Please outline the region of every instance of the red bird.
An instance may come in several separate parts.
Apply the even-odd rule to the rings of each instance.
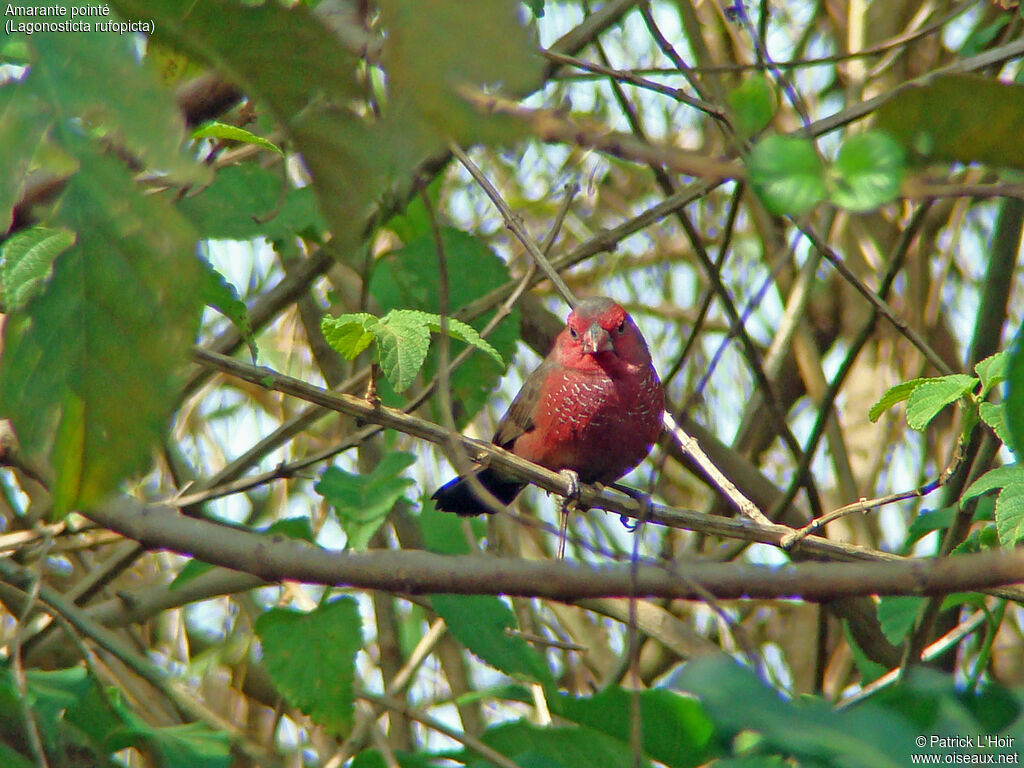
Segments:
[[[610,298],[586,298],[571,312],[549,355],[526,381],[499,424],[491,442],[523,458],[555,471],[570,470],[583,482],[611,484],[643,461],[661,431],[665,397],[644,338],[628,313]],[[477,497],[465,476],[460,476],[440,488],[433,494],[437,509],[468,516],[494,511]],[[504,504],[510,504],[526,484],[488,467],[474,472],[479,482]]]

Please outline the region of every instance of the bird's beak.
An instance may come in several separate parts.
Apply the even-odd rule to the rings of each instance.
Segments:
[[[609,351],[613,350],[613,343],[610,333],[596,322],[589,326],[582,336],[582,350],[584,354],[592,355],[601,352]]]

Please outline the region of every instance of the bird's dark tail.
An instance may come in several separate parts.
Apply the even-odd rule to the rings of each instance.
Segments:
[[[455,513],[461,516],[473,516],[494,512],[474,492],[473,488],[466,476],[460,476],[450,481],[435,492],[432,497],[438,510]],[[510,504],[525,486],[521,481],[506,479],[488,467],[475,472],[476,477],[485,488],[503,504]]]

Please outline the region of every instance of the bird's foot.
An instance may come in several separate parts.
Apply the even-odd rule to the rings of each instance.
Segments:
[[[636,531],[640,524],[648,519],[652,502],[649,495],[641,491],[616,483],[613,487],[631,498],[637,502],[639,506],[638,512],[635,518],[631,519],[625,514],[620,514],[620,521],[626,530],[630,532]]]
[[[565,494],[565,500],[563,503],[563,509],[567,509],[570,504],[578,504],[581,493],[581,486],[578,473],[572,470],[566,469],[562,469],[559,473],[567,483],[568,488]]]
[[[568,488],[560,510],[560,521],[557,559],[564,559],[568,520],[571,509],[579,504],[580,494],[580,482],[578,474],[574,470],[563,469],[559,473],[567,482]]]

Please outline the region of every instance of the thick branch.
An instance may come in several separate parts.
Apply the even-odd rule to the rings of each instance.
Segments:
[[[773,598],[796,597],[814,601],[872,594],[939,594],[1003,586],[1020,581],[1024,572],[1024,551],[980,553],[935,560],[907,560],[879,563],[804,563],[778,568],[725,563],[688,563],[673,572],[661,566],[618,564],[594,567],[566,561],[532,561],[490,556],[445,556],[419,551],[376,551],[354,553],[331,551],[285,537],[263,535],[181,515],[167,507],[144,505],[123,497],[87,513],[92,520],[150,547],[174,550],[214,564],[252,574],[271,583],[283,580],[407,593],[505,594],[573,601],[585,598],[636,596],[703,600],[709,593],[719,598]]]

